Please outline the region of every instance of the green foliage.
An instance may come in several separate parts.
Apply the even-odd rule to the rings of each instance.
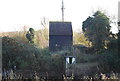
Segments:
[[[34,38],[35,32],[33,28],[30,28],[26,35],[26,37],[30,43],[34,43]]]
[[[7,70],[14,67],[15,66],[16,66],[16,70],[18,71],[20,70],[25,71],[30,70],[31,72],[35,71],[38,72],[42,72],[46,73],[47,72],[51,73],[51,72],[57,75],[58,74],[60,74],[60,72],[65,72],[63,71],[64,69],[65,63],[64,59],[65,60],[63,56],[61,55],[52,54],[50,53],[48,48],[43,48],[45,49],[35,47],[35,46],[28,43],[25,43],[9,37],[3,37],[2,40],[3,41],[2,44],[2,53],[3,51],[2,57],[3,55],[2,60],[2,64],[3,64],[2,68]]]
[[[101,71],[108,72],[113,71],[120,72],[120,68],[119,70],[120,64],[120,58],[118,56],[117,52],[113,51],[114,50],[110,51],[108,50],[103,53],[99,55],[99,63],[101,70]]]
[[[120,20],[118,23],[118,26],[120,26]]]
[[[32,61],[36,60],[35,59],[35,57],[34,57],[37,51],[36,48],[33,47],[33,46],[26,43],[26,44],[20,41],[16,40],[12,38],[7,37],[3,37],[2,40],[3,41],[2,44],[2,48],[3,56],[2,54],[3,58],[3,68],[9,69],[7,68],[14,68],[12,67],[17,66],[18,69],[22,68],[27,69],[26,67],[33,63]],[[29,69],[31,68],[33,67],[29,67]]]
[[[74,32],[74,42],[72,43],[76,44],[80,44],[83,45],[90,47],[90,41],[88,41],[86,37],[85,38],[84,33],[78,32]]]
[[[118,39],[114,38],[115,37],[110,37],[109,43],[107,45],[108,50],[109,50],[117,51],[118,49],[118,45],[119,47],[118,43]]]
[[[119,49],[120,50],[120,34],[120,29],[117,35],[118,39],[117,38],[118,42],[118,51]],[[119,54],[120,56],[120,51]]]
[[[52,66],[54,66],[52,69],[52,71],[62,72],[61,73],[64,71],[65,67],[65,60],[63,56],[58,54],[53,54],[52,57]]]
[[[93,16],[87,18],[83,23],[83,25],[82,30],[85,32],[85,36],[88,37],[89,41],[93,42],[92,43],[92,45],[95,49],[99,50],[98,49],[106,47],[105,46],[105,41],[109,39],[109,36],[111,27],[109,22],[109,18],[103,13],[100,11],[98,11],[94,13]]]

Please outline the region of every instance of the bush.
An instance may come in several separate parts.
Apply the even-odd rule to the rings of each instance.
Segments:
[[[109,50],[105,52],[104,52],[98,56],[101,58],[99,58],[99,62],[101,67],[101,71],[103,68],[104,73],[105,72],[115,71],[120,72],[120,68],[119,70],[120,64],[120,58],[118,56],[117,52],[113,51],[109,51]]]
[[[31,73],[31,74],[35,71],[39,73],[43,72],[44,73],[48,72],[50,74],[55,76],[56,75],[63,75],[61,74],[65,71],[63,71],[65,67],[65,62],[64,57],[60,54],[51,54],[51,53],[48,48],[43,48],[45,49],[39,48],[38,48],[35,46],[28,43],[24,43],[15,39],[8,37],[3,37],[2,39],[3,43],[2,41],[2,47],[3,55],[2,53],[3,58],[2,60],[3,64],[2,68],[8,70],[12,68],[13,70],[15,65],[16,67],[16,72],[20,71],[24,72],[29,70]]]
[[[3,64],[3,68],[7,69],[12,68],[15,66],[17,66],[17,69],[24,69],[22,68],[27,69],[31,69],[32,67],[33,66],[29,67],[27,66],[30,66],[33,62],[34,60],[35,62],[35,55],[38,51],[37,48],[34,47],[34,46],[27,43],[24,43],[22,42],[9,37],[3,37],[2,40],[2,54],[3,60],[2,58]]]

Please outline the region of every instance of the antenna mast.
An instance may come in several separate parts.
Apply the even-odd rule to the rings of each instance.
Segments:
[[[62,13],[62,21],[64,21],[64,11],[65,7],[64,9],[64,4],[63,0],[62,1],[62,9],[61,7]]]

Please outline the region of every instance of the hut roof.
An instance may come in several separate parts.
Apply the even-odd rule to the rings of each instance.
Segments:
[[[50,29],[49,27],[49,35],[73,35],[71,22],[50,22],[49,25]]]

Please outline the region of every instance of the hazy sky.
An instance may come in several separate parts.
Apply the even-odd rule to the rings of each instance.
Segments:
[[[14,31],[18,30],[25,25],[30,26],[28,27],[33,27],[35,30],[40,29],[41,25],[40,24],[42,18],[45,17],[51,21],[60,21],[62,18],[61,10],[62,0],[0,0],[0,32],[7,31]],[[64,0],[65,12],[65,21],[71,21],[74,30],[80,29],[82,27],[82,23],[88,16],[92,15],[94,11],[99,10],[97,9],[105,10],[109,16],[111,16],[115,15],[117,18],[118,12],[118,1],[120,0]],[[114,29],[115,31],[115,26]]]

